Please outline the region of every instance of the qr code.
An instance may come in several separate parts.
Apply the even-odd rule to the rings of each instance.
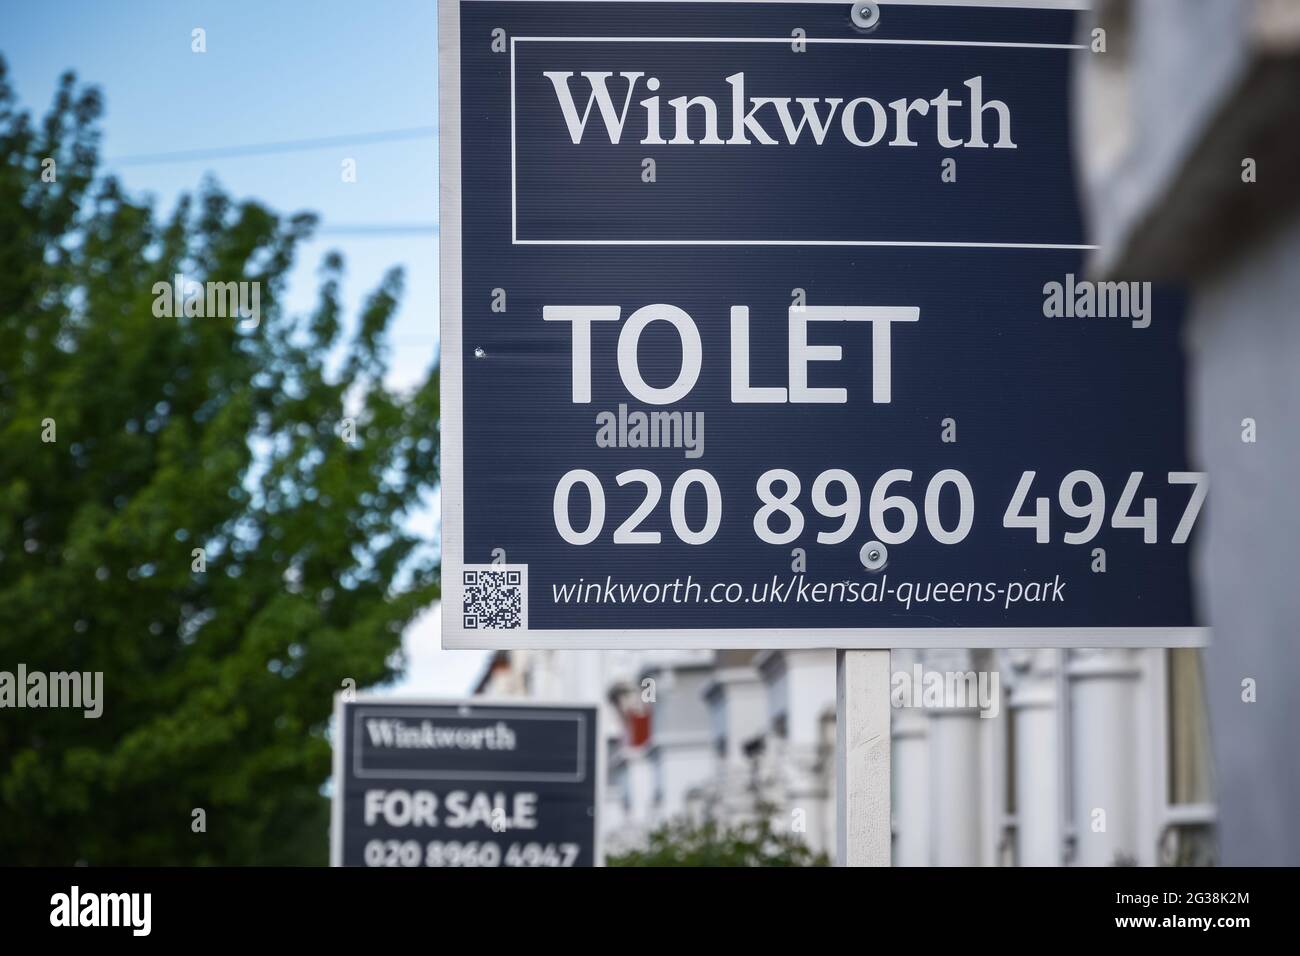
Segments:
[[[466,565],[463,569],[463,627],[468,630],[475,629],[511,630],[527,628],[527,565],[502,564],[498,565]]]

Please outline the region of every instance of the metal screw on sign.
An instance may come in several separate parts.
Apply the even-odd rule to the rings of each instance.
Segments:
[[[480,359],[485,358],[487,353],[484,349],[480,347],[475,347],[473,355],[474,353],[475,358]]]
[[[863,545],[860,551],[860,561],[868,571],[878,571],[884,568],[888,559],[887,549],[880,542],[872,540]]]
[[[880,10],[877,3],[869,2],[858,2],[853,4],[851,10],[851,19],[854,25],[860,29],[867,30],[874,28],[878,24],[880,17]]]

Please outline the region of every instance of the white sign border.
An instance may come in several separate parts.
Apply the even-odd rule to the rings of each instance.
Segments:
[[[473,718],[485,720],[570,720],[574,722],[579,744],[575,769],[569,772],[532,771],[432,770],[380,770],[363,768],[361,747],[356,747],[352,755],[352,776],[359,780],[405,779],[567,783],[579,784],[588,779],[584,741],[588,733],[586,714],[593,704],[568,717],[517,713],[518,707],[495,707],[488,703],[474,704]],[[440,706],[431,704],[412,705],[366,702],[354,708],[352,732],[355,739],[361,736],[359,726],[369,708],[379,707],[392,712],[406,712],[414,716],[423,715],[425,719],[468,718],[458,711],[463,706],[472,706],[467,703],[448,705],[440,709],[449,712],[436,716],[428,715],[422,708]]]
[[[547,43],[611,43],[630,42],[653,43],[770,43],[789,45],[790,37],[691,37],[511,36],[510,41],[511,146],[511,245],[558,246],[718,246],[727,247],[760,246],[967,248],[1066,250],[1094,251],[1099,247],[1089,244],[1022,241],[883,240],[879,239],[766,239],[760,238],[698,239],[519,238],[517,217],[518,187],[516,139],[516,45],[524,42]],[[1081,44],[1005,43],[982,41],[806,37],[803,42],[842,45],[868,44],[971,47],[997,47],[1013,49],[1080,51],[1088,48]]]
[[[502,2],[498,0],[438,0],[440,263],[440,424],[442,539],[442,646],[447,649],[782,649],[805,648],[871,649],[955,647],[968,648],[1038,648],[1197,647],[1209,644],[1209,627],[1045,627],[912,628],[608,629],[517,630],[465,629],[461,620],[463,555],[462,256],[460,69],[460,4]],[[1088,9],[1086,0],[931,0],[931,5],[949,5],[1065,9]],[[848,1],[792,0],[796,2],[837,6]],[[602,2],[598,0],[561,0],[565,2]]]

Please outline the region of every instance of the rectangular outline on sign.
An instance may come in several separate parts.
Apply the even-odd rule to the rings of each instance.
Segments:
[[[517,223],[516,64],[515,44],[526,42],[579,43],[619,43],[634,42],[657,43],[767,43],[790,44],[791,37],[776,37],[530,36],[511,36],[510,47],[511,237],[512,245],[603,246],[753,246],[860,247],[970,248],[1065,250],[1096,250],[1096,245],[1060,243],[858,240],[781,239],[519,239]],[[1088,50],[1085,45],[1075,44],[946,40],[806,37],[806,43],[867,45],[977,47],[986,48],[1076,50]]]
[[[481,704],[468,705],[450,705],[442,709],[449,712],[444,716],[465,719],[471,716],[458,713],[459,706],[472,706],[474,718],[521,720],[547,720],[551,721],[572,720],[576,723],[578,746],[577,765],[572,773],[528,771],[516,772],[437,770],[366,771],[362,770],[361,747],[356,747],[352,756],[352,775],[358,779],[396,779],[469,780],[574,783],[582,783],[586,778],[585,736],[587,728],[586,714],[558,715],[522,714]],[[356,733],[355,739],[360,739],[360,722],[367,709],[373,710],[382,708],[394,713],[428,714],[429,708],[404,707],[399,704],[383,705],[376,703],[354,707],[352,730]]]
[[[464,561],[462,357],[460,70],[460,2],[489,3],[501,0],[439,0],[440,274],[442,457],[442,601],[456,612],[442,614],[442,646],[447,649],[624,649],[647,650],[688,649],[875,649],[957,647],[964,648],[1155,648],[1207,646],[1212,633],[1209,627],[1132,627],[810,628],[576,629],[515,631],[463,630],[458,613],[464,601],[460,575]],[[1011,0],[971,0],[953,5],[1058,9],[1084,9],[1083,5]],[[588,2],[592,0],[558,0],[562,2]],[[825,0],[789,0],[818,3]]]
[[[516,706],[498,700],[481,697],[457,699],[415,697],[405,698],[363,693],[346,702],[342,692],[335,694],[332,724],[332,761],[330,827],[330,867],[343,866],[344,806],[343,780],[346,763],[347,736],[343,731],[345,707],[349,704],[371,706],[385,704],[392,707],[489,707],[496,710],[515,710]],[[526,704],[516,705],[518,709],[539,710],[555,709],[588,711],[593,714],[592,733],[595,742],[594,813],[592,820],[594,867],[605,866],[603,833],[601,824],[606,796],[607,757],[603,729],[602,706],[598,703],[557,700],[553,701],[530,701]]]

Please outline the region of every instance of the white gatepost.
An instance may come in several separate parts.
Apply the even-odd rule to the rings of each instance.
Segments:
[[[891,866],[891,807],[890,650],[841,650],[837,652],[836,740],[837,780],[836,808],[837,820],[837,866]]]

